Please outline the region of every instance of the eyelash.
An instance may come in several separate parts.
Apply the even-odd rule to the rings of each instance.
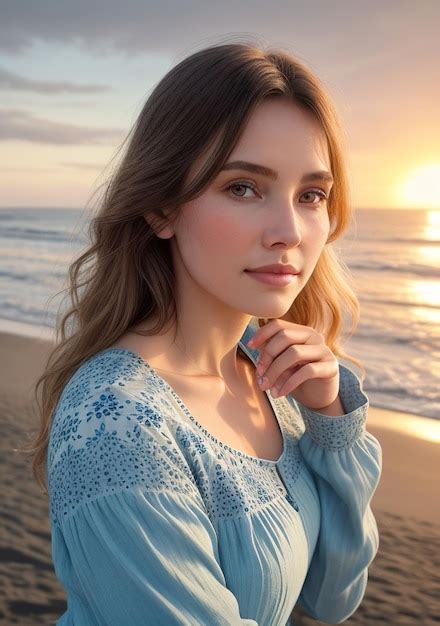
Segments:
[[[230,191],[234,187],[244,187],[249,188],[257,194],[257,188],[252,184],[248,182],[242,181],[237,182],[233,183],[226,187],[225,191]],[[311,189],[300,194],[302,195],[308,193],[313,193],[320,197],[321,201],[317,203],[311,203],[314,204],[318,204],[322,201],[324,201],[328,199],[326,194],[322,190],[318,189]],[[234,198],[240,201],[248,199],[243,197],[233,195]]]

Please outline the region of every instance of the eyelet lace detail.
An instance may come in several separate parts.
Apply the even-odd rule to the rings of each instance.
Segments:
[[[110,348],[95,355],[82,364],[66,386],[54,413],[49,443],[48,462],[50,509],[54,523],[60,523],[69,516],[83,503],[104,495],[140,486],[149,490],[163,491],[170,490],[194,496],[213,519],[243,515],[264,505],[275,498],[285,497],[286,489],[277,472],[275,462],[248,456],[203,435],[193,422],[179,414],[170,398],[168,386],[156,376],[136,354],[121,348]],[[302,464],[298,441],[302,431],[292,420],[292,412],[287,403],[277,402],[277,409],[285,439],[283,458],[285,465],[284,475],[291,485],[298,479]],[[290,412],[291,426],[286,426],[286,412]]]
[[[350,369],[339,363],[340,381],[340,398],[346,413],[340,416],[328,416],[312,410],[298,402],[296,403],[301,413],[306,430],[315,442],[325,450],[337,451],[351,446],[365,433],[369,404],[368,396],[363,391],[359,379]]]
[[[291,489],[300,476],[303,462],[298,444],[306,428],[316,443],[327,449],[338,450],[353,443],[364,431],[369,398],[360,390],[358,378],[348,369],[341,365],[341,398],[350,414],[338,417],[325,416],[304,407],[290,396],[271,399],[284,439],[284,452],[277,462],[247,455],[222,443],[199,425],[177,395],[138,354],[122,348],[109,348],[96,354],[81,365],[64,388],[52,420],[48,454],[49,498],[52,520],[57,524],[74,512],[82,503],[110,493],[140,486],[149,490],[164,491],[168,490],[189,494],[205,507],[212,519],[244,515],[263,506],[273,499],[286,496],[286,484]],[[244,349],[254,357],[256,351]],[[176,412],[176,400],[182,410]]]

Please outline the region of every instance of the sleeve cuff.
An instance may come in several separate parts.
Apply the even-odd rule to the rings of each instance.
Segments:
[[[336,450],[350,446],[365,432],[369,405],[369,399],[362,389],[360,381],[356,374],[339,362],[340,380],[339,396],[346,413],[340,416],[328,416],[307,407],[296,401],[304,423],[306,431],[319,446],[329,450]]]

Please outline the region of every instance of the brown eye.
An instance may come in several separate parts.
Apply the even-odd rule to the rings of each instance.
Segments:
[[[226,186],[226,191],[229,191],[234,188],[242,188],[249,189],[255,192],[257,194],[256,189],[252,184],[242,181],[234,183],[233,183],[227,187]],[[238,199],[246,199],[244,195],[237,194],[233,193],[233,196]]]
[[[301,195],[305,196],[310,195],[318,196],[320,199],[316,202],[312,202],[312,204],[319,204],[327,200],[327,197],[325,193],[321,190],[310,190]]]

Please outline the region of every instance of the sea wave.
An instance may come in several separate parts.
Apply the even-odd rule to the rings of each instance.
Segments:
[[[411,274],[419,276],[438,278],[439,272],[438,268],[428,265],[423,264],[407,263],[405,264],[401,262],[397,263],[389,262],[388,263],[380,260],[366,259],[361,261],[347,262],[347,264],[351,270],[368,271],[368,272],[373,270],[391,272],[397,274]]]
[[[69,231],[37,229],[35,228],[20,228],[15,227],[2,229],[1,235],[5,240],[13,239],[20,240],[45,241],[49,242],[53,241],[60,242],[86,243],[87,239],[83,236]]]
[[[417,245],[440,246],[440,240],[438,239],[423,238],[409,237],[395,237],[391,236],[387,237],[382,237],[374,235],[362,237],[363,241],[371,241],[385,243],[396,243],[408,245]]]
[[[431,303],[426,300],[422,302],[412,301],[406,301],[378,298],[377,295],[374,299],[374,304],[382,304],[386,305],[402,307],[406,308],[417,307],[418,309],[422,308],[433,309],[435,310],[440,309],[439,305],[435,303]]]

